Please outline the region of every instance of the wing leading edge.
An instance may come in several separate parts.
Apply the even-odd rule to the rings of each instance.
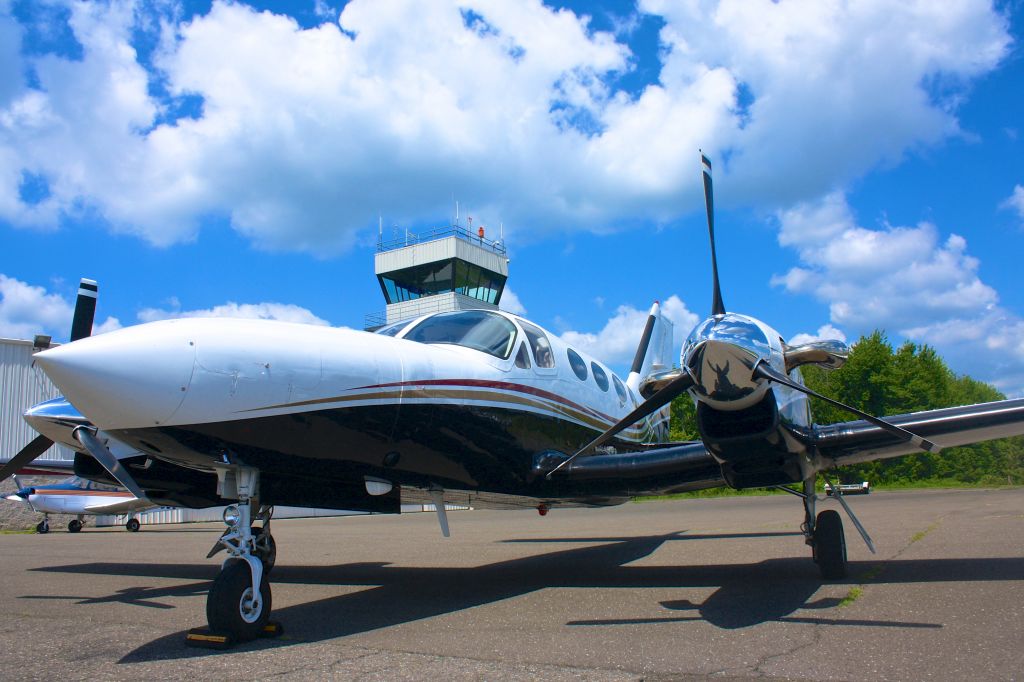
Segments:
[[[1024,399],[1009,400],[933,410],[887,417],[886,420],[934,442],[943,448],[960,446],[983,441],[1024,435]],[[863,420],[858,420],[815,427],[813,443],[826,468],[895,457],[919,452],[918,448]]]

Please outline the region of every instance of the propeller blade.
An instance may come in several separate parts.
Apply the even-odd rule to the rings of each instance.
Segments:
[[[872,424],[926,451],[937,453],[942,449],[934,443],[896,425],[862,411],[856,408],[824,396],[793,380],[761,361],[754,367],[754,376],[784,385],[806,394],[820,399],[828,403],[857,415]]]
[[[676,397],[692,387],[694,383],[689,374],[683,373],[642,403],[618,422],[553,469],[546,475],[549,477],[560,469],[566,466],[577,457],[586,452],[603,444],[623,430],[669,403]]]
[[[703,172],[703,179],[707,219],[710,241],[713,282],[713,293],[712,316],[722,315],[726,313],[721,293],[718,274],[714,228],[713,190],[712,181],[712,168],[710,160],[701,152],[701,156]]]
[[[98,293],[98,286],[95,280],[81,278],[73,319],[70,338],[72,342],[91,335],[94,319]]]
[[[92,429],[82,426],[78,426],[73,430],[73,435],[89,452],[117,481],[137,498],[146,499],[146,494],[138,485],[132,476],[115,456],[97,439]]]
[[[9,462],[0,469],[0,482],[5,480],[27,464],[34,460],[48,449],[55,442],[44,435],[39,435],[27,445],[22,450],[9,460]]]

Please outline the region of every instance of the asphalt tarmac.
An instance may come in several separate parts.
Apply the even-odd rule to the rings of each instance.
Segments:
[[[205,594],[220,563],[204,557],[222,530],[219,524],[147,527],[132,535],[119,528],[0,537],[0,680],[159,679],[345,679],[544,680],[712,679],[908,680],[1019,679],[1024,670],[1024,489],[886,492],[848,499],[878,545],[873,556],[846,521],[851,575],[841,583],[823,583],[799,533],[802,505],[790,495],[629,504],[609,509],[554,510],[544,518],[533,512],[451,511],[452,538],[441,538],[434,514],[275,521],[278,561],[272,576],[274,618],[286,627],[282,639],[253,641],[223,653],[186,648],[184,632],[205,623]]]

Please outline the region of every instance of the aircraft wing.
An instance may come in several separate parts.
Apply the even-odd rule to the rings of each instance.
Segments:
[[[72,461],[58,462],[33,462],[25,465],[13,473],[23,476],[68,476],[74,474],[74,464]]]
[[[1024,435],[1024,399],[1009,400],[933,410],[887,417],[886,420],[931,441],[944,448],[964,445],[989,440]],[[816,427],[812,440],[827,468],[900,456],[920,452],[917,447],[863,420],[859,420]]]
[[[143,499],[136,498],[130,500],[118,502],[110,504],[98,504],[85,507],[84,512],[92,514],[116,514],[143,509],[157,506]]]

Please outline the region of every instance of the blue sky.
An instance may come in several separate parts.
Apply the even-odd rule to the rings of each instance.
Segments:
[[[629,362],[651,300],[661,299],[676,325],[676,345],[711,304],[698,147],[715,163],[718,248],[726,307],[762,318],[791,340],[833,336],[850,341],[879,327],[896,343],[906,339],[935,346],[955,370],[992,383],[1010,395],[1024,395],[1024,297],[1018,282],[1024,246],[1024,5],[1020,2],[942,2],[912,6],[831,0],[577,2],[376,0],[240,3],[161,0],[87,3],[0,0],[0,336],[25,338],[42,331],[66,339],[78,277],[100,281],[99,330],[182,314],[254,315],[354,327],[385,306],[371,269],[379,216],[387,232],[448,224],[456,202],[493,236],[501,223],[511,259],[507,305],[622,370]]]

